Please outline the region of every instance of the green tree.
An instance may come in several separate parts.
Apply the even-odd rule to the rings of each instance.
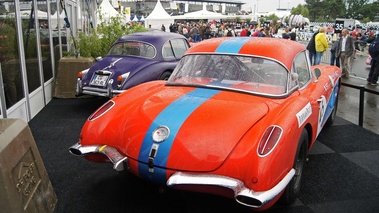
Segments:
[[[82,57],[91,57],[95,58],[99,56],[105,56],[114,42],[119,38],[124,35],[131,34],[131,33],[147,31],[147,29],[135,23],[131,25],[126,25],[121,17],[113,17],[109,20],[102,21],[100,25],[94,30],[88,33],[82,32],[78,33],[77,43],[77,50],[72,50],[74,51],[78,51]],[[76,55],[72,52],[68,55]]]
[[[346,11],[345,4],[344,0],[325,0],[324,6],[325,6],[324,10],[323,11],[323,16],[325,17],[326,21],[333,21],[337,18],[341,18],[345,17]]]
[[[378,11],[379,5],[379,1],[375,1],[375,2],[368,4],[366,4],[361,7],[356,11],[357,15],[357,19],[363,21],[361,22],[375,21],[379,21],[379,9]]]
[[[372,1],[372,4],[370,0],[305,0],[306,4],[305,7],[307,7],[309,11],[309,15],[308,18],[312,21],[333,21],[337,18],[350,18],[359,20],[368,19],[374,21],[379,19],[379,15],[378,11],[379,5],[378,0]],[[298,13],[297,9],[295,12]]]
[[[349,18],[357,19],[362,18],[360,14],[359,10],[370,1],[368,0],[346,0],[346,5],[347,13]],[[377,7],[376,10],[378,9]]]
[[[291,14],[296,15],[302,15],[304,17],[309,17],[309,11],[307,7],[306,6],[306,5],[299,4],[298,6],[291,9]]]
[[[323,8],[324,2],[321,0],[305,0],[307,9],[308,7],[309,13],[309,19],[312,21],[316,21],[318,18],[323,16]]]
[[[273,14],[269,14],[271,15],[265,17],[266,22],[267,21],[271,21],[273,25],[275,25],[276,26],[279,19],[280,19],[277,15]]]

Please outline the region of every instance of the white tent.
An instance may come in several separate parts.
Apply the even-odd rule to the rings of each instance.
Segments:
[[[153,29],[161,29],[161,26],[164,25],[166,29],[166,31],[169,31],[169,26],[174,23],[174,18],[167,13],[164,9],[160,1],[161,0],[158,0],[156,5],[150,15],[145,18],[145,27],[148,28],[149,26]]]
[[[52,16],[51,14],[51,25],[53,29],[57,29],[58,28],[57,24],[58,26],[58,20],[57,16],[58,12],[57,10]],[[60,25],[63,26],[65,25],[65,20],[64,22],[65,14],[63,10],[59,15]]]
[[[97,22],[95,23],[99,24],[102,22],[110,20],[112,17],[116,17],[120,14],[119,13],[110,3],[109,0],[103,0],[101,4],[99,6],[99,10],[97,16]],[[100,18],[101,16],[101,20]]]
[[[133,19],[130,21],[138,22],[138,19],[136,15],[135,15]]]
[[[187,13],[183,15],[177,16],[173,16],[175,20],[176,19],[209,19],[215,20],[226,19],[233,16],[224,15],[220,13],[208,11],[204,9],[203,10]]]
[[[22,10],[24,11],[20,11],[21,15],[22,20],[23,19],[27,19],[31,17],[30,16],[31,10]],[[38,19],[46,19],[47,21],[47,13],[43,11],[37,10],[37,13]],[[8,16],[11,17],[15,17],[15,13],[13,12],[14,13],[9,13]]]

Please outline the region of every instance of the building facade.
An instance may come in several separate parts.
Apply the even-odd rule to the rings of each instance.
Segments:
[[[62,44],[67,42],[66,35],[70,34],[75,35],[78,29],[79,22],[70,20],[77,20],[79,5],[78,1],[34,0],[0,0],[0,118],[19,118],[27,122],[31,120],[40,110],[52,100],[53,96],[54,81],[56,72],[56,63],[62,56]],[[64,17],[67,17],[66,22]]]
[[[58,61],[63,55],[63,47],[70,51],[70,38],[76,36],[79,31],[87,31],[93,29],[97,24],[96,12],[101,1],[83,0],[0,0],[0,118],[19,118],[28,122],[52,100]],[[209,0],[197,1],[182,1],[160,0],[168,13],[178,14],[200,10],[206,5],[207,10],[227,13],[238,12],[242,4],[238,1]],[[155,7],[157,0],[124,0],[118,1],[110,0],[112,4],[130,8],[133,15],[148,15]]]

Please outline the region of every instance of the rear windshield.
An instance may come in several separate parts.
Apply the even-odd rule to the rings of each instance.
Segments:
[[[107,55],[112,55],[131,56],[135,56],[147,58],[154,58],[156,54],[156,50],[153,45],[146,43],[135,41],[128,41],[126,42],[118,43],[113,45],[109,51]]]
[[[225,55],[217,54],[201,54],[199,55],[187,55],[182,58],[171,76],[168,80],[167,84],[174,85],[178,85],[199,86],[242,91],[264,95],[273,96],[279,96],[285,94],[289,75],[287,70],[282,65],[275,61],[268,59],[259,57],[251,56]]]

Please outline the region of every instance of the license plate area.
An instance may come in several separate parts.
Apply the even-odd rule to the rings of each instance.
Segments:
[[[98,86],[105,87],[108,81],[110,75],[109,74],[105,74],[95,73],[92,78],[90,82],[90,85],[94,86]]]

